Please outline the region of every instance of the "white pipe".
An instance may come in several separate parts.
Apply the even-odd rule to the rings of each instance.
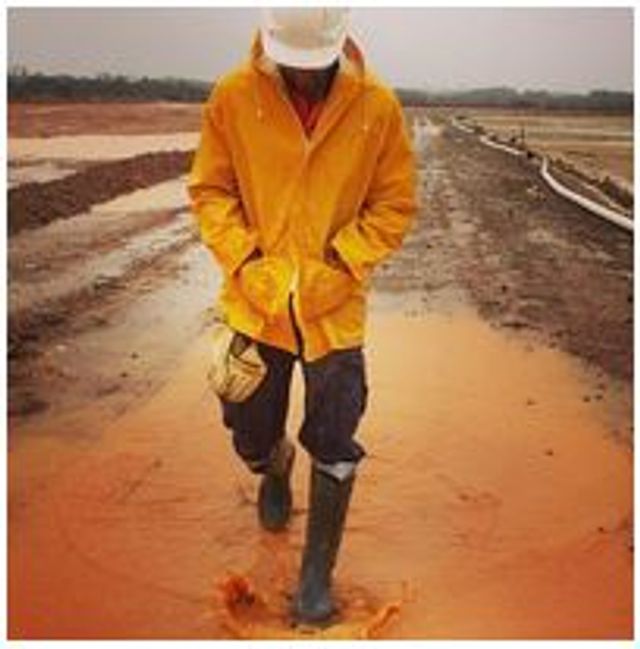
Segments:
[[[541,171],[542,177],[555,192],[567,199],[579,205],[591,213],[612,223],[630,232],[633,232],[634,226],[633,220],[615,211],[576,193],[568,188],[552,177],[548,169],[548,159],[544,156]],[[480,141],[487,146],[504,151],[513,155],[522,156],[525,152],[491,140],[485,135],[480,138]],[[455,127],[468,133],[473,133],[473,130],[463,125],[455,119],[451,121]]]
[[[463,131],[464,132],[472,134],[475,133],[473,129],[463,124],[455,118],[452,122],[453,126],[458,129]]]
[[[510,147],[506,145],[492,140],[485,135],[480,138],[480,141],[484,143],[484,144],[495,149],[501,150],[506,152],[512,155],[521,156],[525,154],[525,152],[521,150]]]
[[[541,172],[542,177],[553,190],[557,193],[579,205],[596,215],[621,227],[628,231],[633,232],[634,226],[633,220],[628,218],[613,210],[599,204],[589,199],[574,192],[555,179],[550,173],[548,169],[548,159],[544,157]]]

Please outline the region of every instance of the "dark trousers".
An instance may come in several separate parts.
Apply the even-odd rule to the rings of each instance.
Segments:
[[[299,435],[299,441],[316,462],[331,465],[340,462],[357,463],[364,455],[364,449],[354,438],[359,421],[366,408],[367,395],[364,356],[361,348],[337,350],[315,361],[307,362],[292,353],[258,342],[259,352],[267,365],[267,375],[255,393],[244,402],[236,403],[221,400],[224,424],[232,431],[234,448],[238,454],[255,473],[264,471],[275,448],[284,435],[289,404],[291,377],[296,360],[302,363],[305,389],[305,404],[304,419]]]

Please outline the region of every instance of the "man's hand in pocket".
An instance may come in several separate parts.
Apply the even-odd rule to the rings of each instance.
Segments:
[[[326,250],[325,255],[325,259],[326,263],[334,268],[343,272],[351,276],[351,271],[349,267],[336,250],[330,245]]]

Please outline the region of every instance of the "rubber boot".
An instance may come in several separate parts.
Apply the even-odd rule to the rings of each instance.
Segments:
[[[285,528],[291,516],[292,502],[290,480],[295,454],[295,447],[284,437],[275,449],[271,460],[264,473],[260,484],[258,496],[258,515],[261,526],[268,531],[279,531]]]
[[[339,548],[354,481],[353,474],[341,481],[314,466],[311,473],[310,505],[307,524],[306,539],[298,588],[293,599],[292,610],[294,621],[298,623],[320,625],[327,622],[337,611],[331,592],[331,579]]]

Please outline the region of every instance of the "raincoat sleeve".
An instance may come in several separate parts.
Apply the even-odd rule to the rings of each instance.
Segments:
[[[401,106],[394,96],[392,107],[377,164],[361,210],[357,217],[341,228],[332,239],[331,244],[356,278],[361,281],[367,278],[378,263],[399,247],[417,212],[416,185],[416,170],[415,159],[407,131]]]
[[[191,207],[197,221],[202,241],[209,248],[220,265],[231,276],[257,247],[257,233],[248,226],[245,216],[230,152],[225,138],[222,91],[216,86],[203,110],[201,136],[194,158],[188,181],[188,190],[191,201]]]

